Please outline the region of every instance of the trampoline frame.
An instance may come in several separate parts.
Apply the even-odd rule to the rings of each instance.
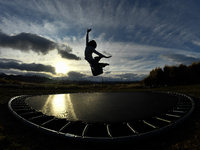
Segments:
[[[40,96],[38,95],[24,95],[18,96],[11,98],[9,102],[8,103],[8,107],[12,114],[17,118],[29,126],[35,129],[54,136],[57,136],[69,139],[70,139],[93,142],[108,142],[125,141],[136,140],[146,138],[155,135],[159,134],[172,128],[176,126],[181,123],[191,115],[194,110],[195,106],[195,104],[192,98],[184,94],[169,92],[151,92],[154,93],[159,93],[168,94],[174,96],[186,98],[189,102],[185,102],[185,103],[180,101],[174,109],[168,111],[165,115],[169,117],[175,118],[178,120],[174,121],[168,120],[160,117],[154,116],[151,118],[165,122],[168,122],[168,125],[165,126],[160,128],[145,120],[140,120],[141,123],[150,127],[152,130],[147,132],[141,133],[138,132],[130,123],[131,122],[123,122],[123,124],[127,126],[132,132],[133,133],[132,135],[122,136],[116,136],[116,137],[112,135],[112,129],[111,131],[112,124],[104,124],[105,127],[108,135],[107,137],[96,137],[86,136],[86,134],[88,130],[92,124],[88,124],[86,123],[81,135],[71,134],[72,133],[67,133],[61,132],[70,125],[74,123],[69,121],[63,127],[58,130],[53,130],[45,127],[45,125],[57,119],[53,117],[39,125],[28,120],[24,118],[22,114],[18,113],[21,109],[15,110],[13,104],[17,101],[22,101],[28,97],[33,96]],[[23,102],[22,107],[28,111],[30,111],[27,113],[37,113],[37,112],[29,107],[24,103]],[[41,114],[41,115],[37,117],[47,117],[43,114]],[[181,114],[185,114],[182,117],[181,116]],[[19,103],[19,109],[20,107],[20,102]],[[176,115],[175,115],[172,113],[176,113]],[[16,103],[16,108],[17,106],[17,102]]]

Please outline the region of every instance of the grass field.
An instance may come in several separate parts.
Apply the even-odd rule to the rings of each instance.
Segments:
[[[31,86],[29,83],[29,85],[17,86],[8,86],[0,87],[0,150],[9,149],[23,150],[27,149],[30,150],[49,149],[47,150],[56,149],[56,150],[63,149],[71,149],[75,150],[84,149],[90,150],[91,149],[115,149],[113,148],[134,149],[138,150],[145,149],[160,149],[158,150],[167,149],[173,150],[192,149],[200,149],[200,89],[200,85],[177,86],[167,87],[163,87],[151,89],[145,89],[138,85],[132,84],[99,85],[44,85],[46,84],[38,85],[35,84]],[[130,91],[168,91],[187,94],[193,97],[195,101],[195,110],[191,116],[183,123],[167,132],[161,134],[150,139],[134,142],[103,144],[101,143],[94,144],[68,140],[69,139],[63,139],[47,135],[40,132],[36,131],[29,127],[24,124],[18,120],[10,113],[8,109],[7,104],[11,97],[19,95],[47,94],[56,93],[81,92],[107,92]]]

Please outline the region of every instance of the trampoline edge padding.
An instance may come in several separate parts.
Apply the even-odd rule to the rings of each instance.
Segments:
[[[160,128],[150,131],[144,133],[128,135],[126,136],[112,137],[112,135],[107,137],[93,137],[81,135],[78,135],[69,133],[65,133],[53,130],[37,124],[30,121],[26,119],[20,115],[12,108],[12,104],[11,103],[17,99],[24,99],[31,96],[25,95],[17,96],[10,99],[10,100],[8,103],[8,107],[11,112],[15,117],[23,122],[29,126],[39,131],[55,136],[63,137],[63,138],[79,140],[83,141],[96,142],[111,142],[122,141],[137,140],[153,136],[154,135],[156,135],[166,131],[176,126],[184,121],[191,115],[194,110],[195,106],[194,100],[191,97],[184,94],[175,93],[169,92],[151,92],[154,93],[159,93],[170,94],[170,95],[183,97],[187,99],[191,102],[191,108],[182,118],[177,120],[170,124]]]

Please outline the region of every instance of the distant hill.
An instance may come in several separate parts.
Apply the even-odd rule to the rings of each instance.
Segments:
[[[13,80],[24,82],[38,83],[51,82],[52,80],[52,79],[45,77],[38,76],[34,75],[32,76],[18,75],[7,75],[3,73],[0,73],[0,79]]]

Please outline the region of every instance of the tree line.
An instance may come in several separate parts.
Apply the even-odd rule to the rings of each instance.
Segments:
[[[165,65],[163,69],[159,67],[157,67],[151,71],[149,75],[142,81],[144,84],[149,86],[152,85],[178,85],[195,84],[199,84],[200,82],[200,60],[199,62],[195,62],[188,66],[181,64],[178,66],[171,66]]]

